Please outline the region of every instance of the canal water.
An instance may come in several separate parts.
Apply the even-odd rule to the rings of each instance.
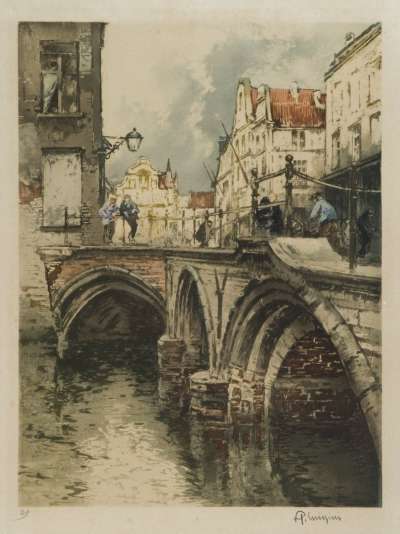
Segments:
[[[380,506],[378,465],[369,436],[350,425],[340,429],[334,428],[306,429],[278,427],[232,429],[202,421],[177,407],[173,409],[161,405],[158,396],[157,358],[155,344],[139,346],[118,344],[82,347],[71,361],[57,365],[54,345],[44,342],[22,344],[20,355],[20,468],[19,476],[20,506],[72,505],[183,504],[214,506]]]

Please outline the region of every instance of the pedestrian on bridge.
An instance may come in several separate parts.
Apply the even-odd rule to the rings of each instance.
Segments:
[[[357,220],[357,224],[359,241],[359,247],[358,256],[363,259],[369,251],[371,247],[371,243],[374,233],[374,227],[373,210],[368,208],[361,215]]]
[[[333,234],[337,234],[337,214],[335,208],[322,196],[321,192],[316,192],[310,198],[315,202],[310,215],[310,219],[317,221],[319,227],[318,232],[320,237],[326,237],[329,239]]]
[[[129,194],[125,194],[121,203],[119,207],[119,211],[124,221],[128,223],[130,230],[128,237],[129,242],[133,242],[137,231],[138,225],[138,218],[140,210],[136,203],[134,202]]]
[[[211,237],[213,232],[212,229],[212,224],[211,220],[207,219],[201,223],[195,235],[195,239],[200,243],[200,247],[208,247],[209,241]]]
[[[114,235],[115,229],[115,218],[119,213],[119,209],[116,203],[117,199],[114,195],[110,195],[107,201],[103,206],[98,212],[102,220],[103,228],[103,243],[111,243]]]

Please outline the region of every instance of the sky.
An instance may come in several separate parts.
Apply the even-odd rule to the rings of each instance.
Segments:
[[[171,159],[172,170],[177,172],[180,193],[210,189],[210,183],[203,166],[204,160],[214,172],[217,167],[217,139],[223,132],[220,120],[224,122],[229,132],[232,124],[236,87],[240,77],[249,77],[253,85],[265,83],[273,87],[288,87],[294,79],[303,87],[324,90],[323,77],[335,53],[343,47],[346,33],[352,31],[357,35],[367,27],[366,23],[314,24],[290,25],[240,17],[230,18],[177,19],[169,20],[140,21],[136,24],[107,24],[102,60],[102,78],[104,135],[123,136],[135,126],[144,137],[140,151],[134,154],[124,147],[111,156],[106,171],[111,182],[120,182],[128,168],[140,157],[148,158],[156,169],[165,169],[167,158]]]

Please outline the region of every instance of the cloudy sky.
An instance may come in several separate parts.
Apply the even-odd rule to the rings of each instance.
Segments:
[[[168,156],[179,177],[180,192],[209,189],[209,182],[203,168],[203,160],[215,171],[216,165],[218,136],[223,134],[220,119],[231,129],[236,85],[239,77],[249,77],[254,85],[266,83],[273,87],[285,87],[296,79],[301,87],[323,88],[323,75],[335,53],[343,46],[345,33],[352,31],[358,34],[367,24],[317,24],[289,25],[265,21],[222,18],[216,17],[202,20],[178,19],[169,22],[164,19],[127,25],[110,23],[106,29],[103,57],[103,103],[104,135],[123,135],[134,126],[145,136],[139,153],[130,153],[125,147],[113,155],[106,172],[113,182],[119,181],[128,167],[140,156],[148,157],[156,168],[164,169]]]

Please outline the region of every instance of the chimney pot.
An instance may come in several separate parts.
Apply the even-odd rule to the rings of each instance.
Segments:
[[[296,102],[298,101],[299,93],[299,86],[296,80],[291,83],[290,92],[290,93],[292,97]]]

